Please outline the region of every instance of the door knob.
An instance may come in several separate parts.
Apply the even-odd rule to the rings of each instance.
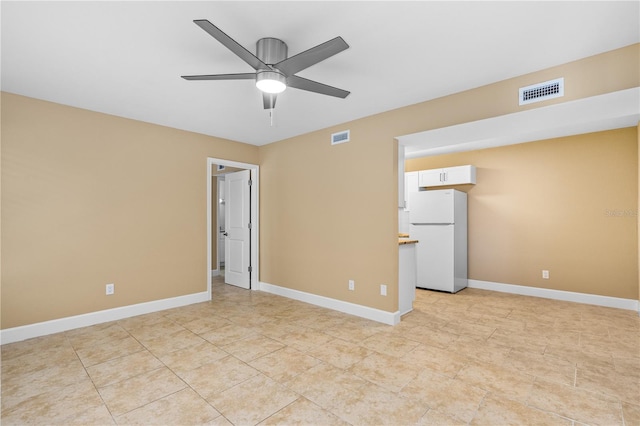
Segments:
[[[222,233],[225,237],[229,235],[228,234],[227,232],[222,232]]]

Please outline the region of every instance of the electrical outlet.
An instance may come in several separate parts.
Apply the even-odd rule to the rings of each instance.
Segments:
[[[355,290],[355,284],[354,280],[349,280],[348,283],[348,289],[351,291]]]
[[[114,284],[112,283],[108,284],[106,284],[106,295],[113,295],[115,290],[114,288]]]
[[[545,279],[549,279],[549,271],[547,270],[542,270],[542,278]]]
[[[383,284],[381,285],[380,286],[380,293],[382,296],[386,296],[387,294],[387,286]]]

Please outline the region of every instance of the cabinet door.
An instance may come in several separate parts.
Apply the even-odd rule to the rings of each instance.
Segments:
[[[400,314],[402,315],[407,313],[413,309],[413,302],[415,299],[417,275],[416,254],[415,244],[399,245],[399,259],[398,302]]]
[[[452,167],[443,169],[444,177],[444,182],[446,185],[467,184],[475,184],[475,167],[473,166],[468,165],[464,166]]]
[[[405,203],[405,209],[410,211],[409,200],[409,193],[413,192],[417,192],[420,190],[419,183],[419,172],[415,171],[413,172],[409,172],[405,173],[405,185],[404,187],[405,191],[404,195]]]
[[[442,180],[443,176],[443,169],[433,169],[431,170],[424,170],[419,172],[419,186],[422,187],[440,186],[444,185]]]

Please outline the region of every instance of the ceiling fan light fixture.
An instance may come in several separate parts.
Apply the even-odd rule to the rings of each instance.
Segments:
[[[257,73],[256,83],[256,87],[263,92],[271,94],[275,94],[282,93],[286,88],[286,79],[284,75],[276,71],[261,71]]]

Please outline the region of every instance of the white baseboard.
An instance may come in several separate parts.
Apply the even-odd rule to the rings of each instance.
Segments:
[[[0,330],[0,343],[5,344],[79,328],[149,313],[202,302],[210,300],[210,293],[206,291],[205,292],[197,293],[165,299],[147,302],[89,313],[22,326]]]
[[[342,312],[386,324],[393,325],[400,323],[400,311],[389,312],[369,307],[326,297],[263,282],[259,282],[259,290],[269,293],[308,303],[330,309]]]
[[[217,269],[215,269],[210,271],[210,275],[211,277],[215,277],[220,275],[220,271]]]
[[[638,300],[613,297],[581,293],[532,287],[483,281],[469,279],[467,287],[530,296],[594,305],[637,311],[640,309],[640,304]]]

